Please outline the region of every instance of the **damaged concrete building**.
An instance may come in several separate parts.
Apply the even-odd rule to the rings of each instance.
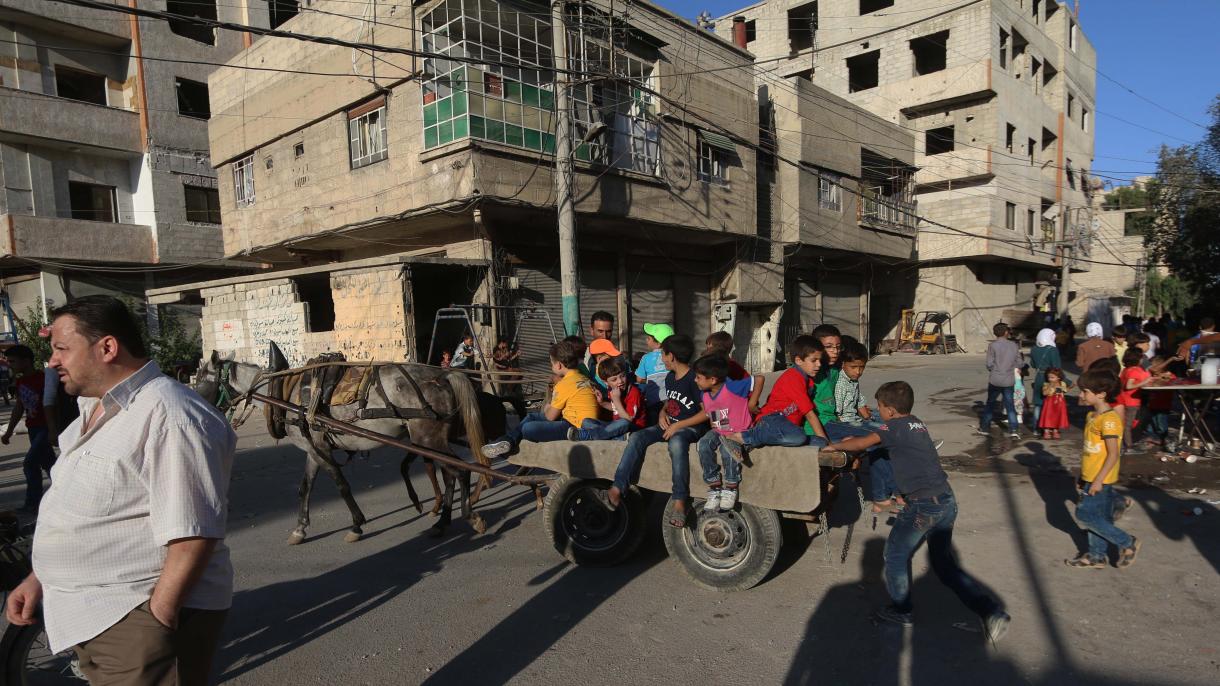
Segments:
[[[1033,311],[1039,283],[1055,283],[1065,245],[1079,244],[1091,225],[1089,168],[1093,159],[1096,53],[1080,27],[1078,16],[1057,0],[768,0],[735,11],[716,21],[716,32],[729,35],[738,16],[750,50],[767,71],[760,84],[794,78],[805,80],[881,117],[915,136],[915,189],[920,215],[934,221],[920,225],[915,308],[951,312],[959,341],[969,350],[981,350],[995,322]],[[1078,261],[1073,269],[1087,269],[1087,263]],[[1087,257],[1087,243],[1077,253]]]
[[[562,337],[555,203],[555,65],[549,4],[503,0],[449,0],[381,5],[376,18],[356,14],[344,3],[318,0],[283,26],[296,34],[333,36],[361,47],[328,45],[263,36],[211,76],[211,151],[220,175],[226,256],[269,263],[275,269],[248,276],[149,291],[156,302],[202,297],[204,347],[261,362],[268,341],[275,340],[295,364],[323,351],[340,350],[352,358],[439,360],[440,350],[456,345],[465,321],[434,322],[435,312],[448,305],[474,303],[502,309],[472,309],[472,324],[485,351],[497,335],[518,339],[527,368],[544,369],[552,329]],[[784,339],[831,320],[865,341],[870,334],[868,279],[878,258],[911,259],[915,236],[910,199],[915,147],[911,134],[837,97],[838,112],[828,115],[793,95],[759,100],[753,56],[745,49],[649,3],[582,2],[567,6],[572,102],[581,319],[601,310],[615,314],[618,345],[629,353],[645,352],[643,322],[668,322],[699,340],[715,329],[733,331],[741,360],[756,369],[770,368],[781,355]],[[822,126],[845,130],[848,136],[826,146]],[[871,201],[857,202],[861,187],[874,188]]]

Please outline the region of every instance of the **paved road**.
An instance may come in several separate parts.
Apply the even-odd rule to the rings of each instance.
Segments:
[[[1014,621],[1011,634],[994,650],[972,629],[971,615],[931,575],[922,552],[915,561],[916,627],[874,626],[868,615],[884,598],[879,566],[886,525],[861,518],[845,565],[838,558],[845,530],[786,550],[777,574],[752,591],[728,595],[698,589],[667,556],[657,534],[635,560],[614,569],[570,567],[547,544],[531,497],[521,489],[500,487],[487,495],[481,510],[491,527],[481,536],[459,523],[440,541],[423,535],[433,520],[408,509],[394,454],[380,451],[348,468],[358,500],[371,519],[365,540],[350,545],[342,540],[350,520],[329,481],[319,478],[309,539],[299,547],[284,545],[294,522],[302,456],[252,429],[244,430],[233,484],[229,539],[237,569],[237,594],[217,672],[223,682],[237,684],[691,683],[944,684],[1212,684],[1220,682],[1220,537],[1220,514],[1208,498],[1174,490],[1179,480],[1216,483],[1220,468],[1205,464],[1175,466],[1171,481],[1129,491],[1138,503],[1123,524],[1146,542],[1141,559],[1130,570],[1076,571],[1062,566],[1078,543],[1070,505],[1077,436],[1052,445],[1035,440],[987,442],[968,436],[972,401],[985,381],[980,356],[925,358],[895,356],[876,362],[865,376],[866,392],[892,377],[912,380],[919,398],[917,411],[947,443],[943,449],[962,508],[955,539],[966,567],[1003,598]],[[14,444],[0,459],[0,499],[12,503],[21,477]],[[1167,465],[1146,459],[1148,481]],[[1203,517],[1182,516],[1197,504],[1206,510]],[[426,481],[417,475],[416,488],[427,494]],[[839,523],[856,514],[845,508]]]

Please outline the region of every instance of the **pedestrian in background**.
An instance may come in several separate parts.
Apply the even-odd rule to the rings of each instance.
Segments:
[[[35,360],[33,351],[28,346],[16,345],[5,352],[16,375],[16,397],[7,429],[0,440],[4,445],[8,445],[18,423],[24,419],[29,440],[29,446],[22,464],[26,485],[24,505],[18,511],[28,514],[37,513],[43,494],[43,472],[50,474],[56,459],[52,445],[52,430],[48,423],[48,409],[44,404],[45,372],[34,368]]]
[[[1037,333],[1035,344],[1030,353],[1030,366],[1036,371],[1032,381],[1033,425],[1038,426],[1044,400],[1042,389],[1046,381],[1046,372],[1050,369],[1058,369],[1062,367],[1061,357],[1055,341],[1056,335],[1052,329],[1046,327]]]
[[[50,363],[69,394],[80,396],[82,414],[61,435],[62,452],[42,504],[32,552],[33,572],[7,597],[6,616],[11,624],[33,625],[41,604],[51,653],[73,647],[85,676],[94,684],[206,684],[232,595],[233,570],[225,543],[228,483],[237,439],[224,417],[188,387],[165,375],[149,358],[133,315],[120,300],[107,296],[88,296],[53,311],[51,330],[52,357]]]
[[[1077,347],[1076,364],[1081,372],[1087,371],[1097,360],[1105,358],[1116,358],[1114,344],[1103,339],[1104,332],[1100,323],[1090,322],[1086,327],[1087,340]]]
[[[993,416],[993,407],[997,399],[1001,399],[1008,419],[1010,436],[1015,439],[1019,437],[1019,421],[1014,402],[1015,370],[1023,365],[1023,356],[1017,344],[1009,338],[1009,325],[999,322],[993,328],[993,334],[997,337],[989,344],[986,354],[986,367],[989,372],[989,379],[986,399],[980,419],[979,434],[988,436]]]

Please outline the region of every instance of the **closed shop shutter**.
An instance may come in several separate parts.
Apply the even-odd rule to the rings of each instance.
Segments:
[[[703,349],[703,343],[711,331],[711,309],[710,278],[703,276],[678,273],[674,275],[675,317],[674,325],[675,331],[688,334],[694,339],[697,353]],[[745,350],[739,351],[744,354]]]
[[[629,310],[630,315],[631,349],[632,354],[648,351],[642,327],[644,323],[674,323],[674,307],[673,278],[671,274],[643,272],[628,272],[627,287]]]
[[[605,311],[615,316],[617,326],[617,299],[616,268],[582,268],[579,275],[580,283],[580,306],[582,335],[587,338],[588,334],[587,329],[593,313],[600,311]]]
[[[860,301],[861,287],[859,282],[839,279],[824,279],[821,283],[823,310],[823,322],[837,327],[841,333],[861,339],[861,316]]]
[[[531,319],[517,322],[517,343],[523,369],[530,372],[549,373],[549,349],[555,338],[561,339],[564,335],[562,321],[561,287],[557,271],[547,272],[531,268],[517,266],[513,272],[520,282],[520,287],[514,296],[513,304],[519,306],[536,306],[545,308],[551,318],[550,326],[543,319]]]

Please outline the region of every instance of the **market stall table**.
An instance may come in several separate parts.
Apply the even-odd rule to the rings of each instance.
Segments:
[[[1179,428],[1178,445],[1182,446],[1189,430],[1190,438],[1197,438],[1202,442],[1204,452],[1213,453],[1217,447],[1217,441],[1206,420],[1207,415],[1220,392],[1220,384],[1203,384],[1189,380],[1179,380],[1171,382],[1144,386],[1142,390],[1146,392],[1159,391],[1173,392],[1177,397],[1182,408],[1182,420]]]

